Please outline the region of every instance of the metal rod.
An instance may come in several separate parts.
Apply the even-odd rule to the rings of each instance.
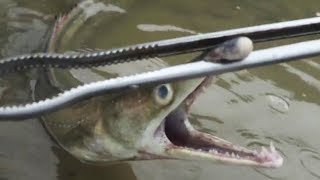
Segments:
[[[37,67],[52,67],[63,68],[99,66],[109,64],[122,63],[128,61],[133,61],[139,59],[151,57],[160,57],[185,53],[203,50],[215,47],[215,46],[235,37],[243,36],[247,36],[254,42],[270,41],[270,40],[287,38],[320,33],[320,17],[313,18],[303,19],[298,20],[262,25],[243,28],[230,30],[189,36],[141,44],[126,47],[100,51],[99,52],[81,53],[72,55],[56,53],[42,53],[21,55],[13,57],[8,57],[0,61],[0,75],[3,75],[9,72],[16,72],[20,70]]]
[[[225,64],[221,64],[202,61],[169,67],[155,71],[124,77],[120,77],[88,84],[74,88],[69,91],[66,91],[51,99],[48,99],[44,101],[36,102],[24,106],[12,107],[0,107],[0,119],[23,119],[38,116],[46,112],[50,112],[85,99],[105,93],[119,90],[123,90],[147,84],[153,84],[166,83],[174,81],[200,77],[210,75],[216,75],[224,73],[262,66],[285,62],[296,60],[303,58],[320,55],[320,40],[316,40],[312,41],[309,41],[288,45],[254,51],[248,57],[243,60]]]
[[[149,55],[153,53],[160,57],[178,54],[195,51],[199,51],[211,48],[226,41],[235,37],[245,36],[251,39],[254,43],[296,37],[320,33],[320,17],[310,18],[274,23],[242,28],[221,31],[217,32],[207,33],[183,37],[146,43],[139,46],[157,46],[152,50],[151,48],[150,52],[146,51],[145,54]],[[127,57],[133,58],[135,55],[131,54]],[[141,52],[140,54],[135,54],[138,56],[142,56]]]

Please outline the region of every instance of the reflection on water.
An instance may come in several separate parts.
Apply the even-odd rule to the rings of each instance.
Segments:
[[[309,172],[314,176],[320,179],[320,171],[319,173],[320,165],[320,154],[316,150],[310,149],[304,148],[306,149],[301,149],[301,151],[299,157],[301,165]]]
[[[61,159],[57,165],[58,169],[57,170],[57,177],[58,175],[60,180],[79,180],[94,179],[91,177],[95,177],[98,179],[136,179],[135,175],[131,168],[129,164],[125,163],[121,163],[108,166],[108,168],[105,168],[105,166],[101,166],[93,165],[82,163],[78,160],[68,154],[63,150],[59,148],[52,148],[53,152]]]
[[[288,111],[289,109],[289,100],[286,98],[271,94],[267,95],[266,94],[268,101],[269,99],[269,104],[270,108],[271,108],[276,111],[284,113]]]
[[[163,25],[147,24],[141,24],[137,25],[137,28],[142,31],[149,32],[161,31],[164,32],[169,31],[173,31],[184,32],[192,34],[196,34],[196,32],[191,30],[185,29],[171,25]]]
[[[305,61],[226,74],[218,77],[215,85],[211,86],[201,95],[192,108],[191,121],[196,127],[205,131],[214,133],[233,142],[254,148],[260,145],[267,145],[272,141],[285,159],[284,166],[275,170],[244,167],[205,162],[175,161],[143,161],[117,164],[105,166],[97,166],[84,164],[75,159],[52,143],[40,123],[36,120],[21,122],[1,122],[0,129],[0,179],[161,179],[223,179],[293,179],[320,179],[320,145],[318,128],[320,124],[319,92],[320,88],[319,58],[313,58]],[[190,0],[152,1],[141,0],[133,1],[111,0],[111,4],[126,11],[106,17],[100,14],[79,31],[76,37],[70,42],[70,46],[77,48],[106,48],[165,38],[185,35],[196,32],[205,32],[276,21],[293,19],[313,16],[318,10],[318,0],[300,1],[296,0],[270,1],[222,1],[214,0],[194,1]],[[0,37],[1,57],[28,52],[41,51],[46,41],[46,34],[53,22],[53,15],[67,11],[76,1],[52,1],[0,0]],[[36,75],[33,71],[16,75],[11,75],[0,79],[1,104],[26,102],[31,99],[32,84]]]

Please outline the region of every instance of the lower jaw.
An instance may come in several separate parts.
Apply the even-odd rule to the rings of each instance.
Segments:
[[[260,167],[269,168],[277,168],[282,166],[283,160],[281,156],[276,151],[272,152],[268,150],[269,155],[261,155],[261,153],[256,153],[260,155],[247,157],[237,156],[237,158],[234,154],[233,158],[231,155],[214,154],[204,150],[199,149],[195,149],[188,147],[176,146],[172,144],[168,144],[170,145],[166,145],[166,149],[167,159],[173,159],[190,160],[209,161],[222,163],[234,165],[240,165]]]
[[[188,133],[186,138],[190,138],[190,136],[197,136],[190,139],[194,142],[190,144],[177,144],[177,142],[172,142],[172,138],[170,139],[167,134],[166,125],[166,121],[168,118],[162,122],[160,126],[155,134],[155,139],[159,140],[159,144],[162,144],[163,148],[163,154],[159,155],[154,155],[160,157],[156,159],[172,159],[195,160],[202,160],[219,162],[232,164],[243,165],[255,166],[262,167],[273,167],[271,168],[280,167],[282,164],[283,160],[279,154],[274,148],[266,149],[258,153],[258,152],[249,150],[243,147],[236,146],[226,141],[209,134],[198,131],[194,129],[188,121],[185,116],[183,121],[184,129],[179,128],[179,126],[174,126],[173,131],[187,131],[183,133]],[[213,147],[218,147],[222,154],[212,153]],[[201,146],[194,147],[193,144],[199,144],[199,141],[202,146],[207,150],[201,149]],[[174,117],[174,121],[178,121],[180,117]],[[199,134],[203,136],[205,140],[199,138]],[[225,152],[235,152],[235,154],[231,153],[223,154]],[[212,147],[212,149],[208,149],[208,147]],[[211,137],[212,141],[209,141]],[[228,149],[224,149],[225,146]]]
[[[238,165],[261,166],[260,164],[254,161],[247,159],[239,159],[221,156],[214,155],[209,153],[203,152],[196,150],[191,150],[187,148],[183,148],[177,147],[179,148],[171,148],[167,150],[167,154],[172,157],[174,157],[177,159],[190,160],[209,161],[217,162],[222,163]]]

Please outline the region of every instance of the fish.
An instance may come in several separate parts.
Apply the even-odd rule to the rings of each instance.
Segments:
[[[55,112],[42,116],[42,121],[49,133],[61,147],[75,157],[83,162],[97,164],[106,164],[127,161],[163,159],[188,160],[201,160],[242,165],[276,168],[282,165],[283,159],[272,143],[267,147],[263,147],[259,150],[251,150],[218,137],[213,134],[202,132],[194,128],[188,119],[188,115],[192,104],[205,87],[211,84],[212,76],[202,78],[178,81],[171,83],[137,87],[133,86],[131,89],[104,94],[90,98]],[[38,100],[49,94],[53,95],[76,86],[94,81],[137,73],[144,71],[150,71],[169,66],[166,62],[158,58],[89,69],[73,69],[69,70],[53,69],[48,69],[45,76],[40,76],[36,90]],[[90,20],[103,9],[109,5],[91,0],[86,0],[81,2],[68,13],[58,18],[53,28],[51,37],[48,43],[47,52],[64,52],[68,54],[77,53],[68,49],[68,42],[74,40],[74,35],[90,18]],[[217,52],[222,53],[226,48],[220,48],[208,53],[215,61]],[[89,17],[88,12],[91,12]]]

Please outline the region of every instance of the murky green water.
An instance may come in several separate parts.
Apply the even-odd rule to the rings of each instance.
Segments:
[[[73,158],[58,147],[54,145],[38,120],[15,122],[0,122],[0,179],[153,179],[290,179],[320,179],[320,142],[319,138],[320,116],[320,71],[319,57],[307,60],[294,63],[277,65],[253,70],[227,74],[217,77],[217,83],[211,86],[197,100],[192,108],[192,122],[197,128],[214,133],[233,142],[251,147],[268,144],[272,140],[285,159],[284,166],[278,169],[263,169],[239,166],[235,166],[206,162],[174,161],[144,161],[111,165],[106,167],[84,164]],[[165,38],[259,24],[314,16],[320,9],[318,0],[286,0],[254,1],[244,0],[230,1],[207,0],[199,1],[185,0],[155,1],[111,0],[106,1],[124,10],[126,13],[111,13],[107,16],[95,17],[80,30],[69,46],[76,48],[107,48]],[[0,0],[0,50],[2,57],[27,52],[34,52],[41,51],[46,41],[46,33],[53,23],[53,16],[62,12],[67,12],[76,1],[58,1],[40,0],[36,1],[18,0]],[[34,74],[29,72],[10,75],[0,79],[1,104],[10,103],[18,103],[30,101],[35,81]]]

